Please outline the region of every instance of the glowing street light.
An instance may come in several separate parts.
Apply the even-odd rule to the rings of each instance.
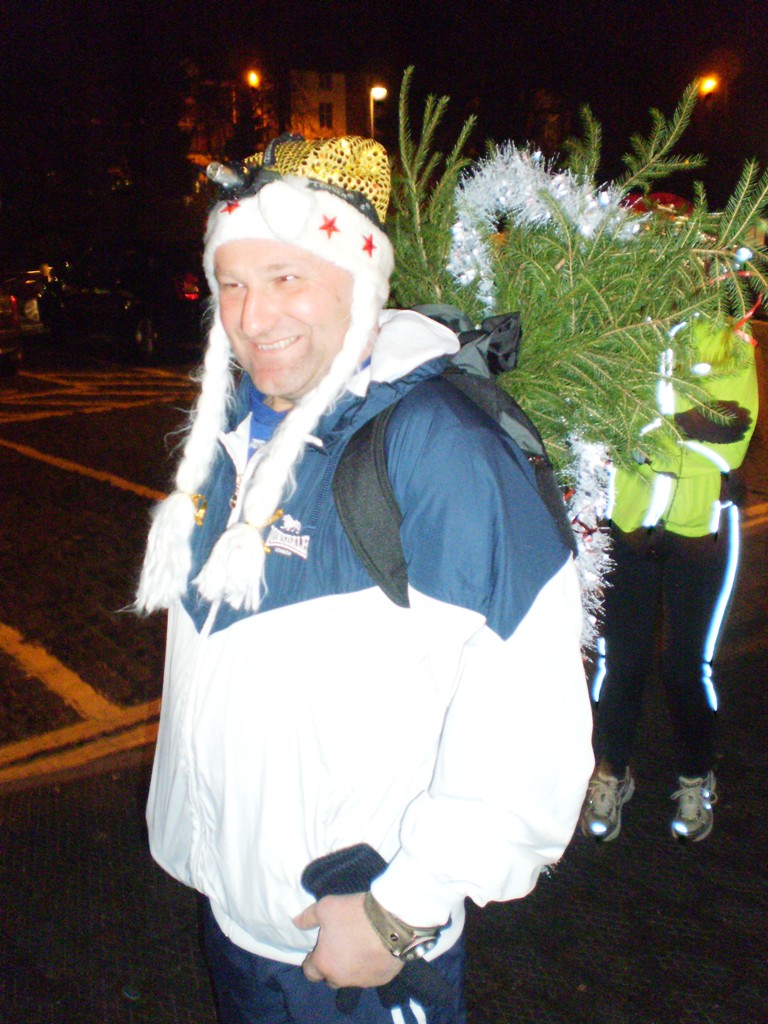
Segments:
[[[244,75],[250,94],[251,118],[251,126],[253,134],[253,140],[256,147],[260,144],[265,125],[264,116],[263,97],[261,92],[262,74],[255,68],[249,68]]]
[[[710,96],[719,88],[719,79],[715,74],[703,76],[698,83],[698,91],[700,96],[705,99]]]
[[[370,135],[371,139],[375,139],[375,102],[383,101],[387,97],[388,91],[385,86],[375,85],[370,90]]]

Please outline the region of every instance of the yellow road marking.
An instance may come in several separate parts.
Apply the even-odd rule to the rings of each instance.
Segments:
[[[160,699],[125,708],[106,699],[39,645],[25,640],[15,629],[0,623],[0,649],[16,660],[23,670],[70,706],[84,720],[69,726],[39,734],[0,748],[0,785],[18,783],[76,769],[110,756],[155,743],[157,735]],[[193,394],[190,380],[168,371],[160,370],[139,373],[75,375],[22,373],[24,376],[48,386],[44,392],[0,395],[0,422],[18,422],[71,415],[75,412],[99,413],[188,399]],[[2,446],[24,456],[108,484],[153,501],[162,500],[166,494],[111,474],[42,452],[27,445],[0,439]]]
[[[762,503],[760,504],[751,506],[742,510],[742,530],[750,530],[755,527],[760,526],[768,522],[768,503]]]
[[[159,368],[155,370],[129,371],[122,373],[40,373],[20,372],[19,376],[43,386],[41,391],[0,391],[0,423],[4,424],[51,418],[79,412],[86,414],[98,414],[115,410],[130,409],[152,404],[191,403],[197,389],[189,375]]]
[[[762,516],[768,513],[768,503],[761,503],[763,504],[754,505],[744,509],[744,517]]]
[[[81,413],[86,416],[93,416],[102,413],[113,413],[122,409],[140,409],[145,406],[157,406],[158,398],[144,398],[134,401],[114,401],[104,402],[103,395],[95,406],[84,406],[79,397],[78,404],[63,404],[59,401],[56,407],[43,410],[37,410],[32,413],[0,413],[0,423],[4,424],[13,423],[29,423],[35,420],[51,420],[58,416],[71,416],[75,413]],[[170,397],[167,393],[163,395],[163,402],[170,402]]]
[[[93,469],[68,460],[46,454],[28,446],[0,438],[0,445],[13,450],[21,454],[69,472],[74,472],[93,479],[108,483],[117,488],[128,491],[153,501],[160,501],[167,497],[165,493],[132,482],[107,472]]]
[[[71,771],[107,757],[154,743],[157,737],[158,727],[157,720],[140,722],[134,729],[114,735],[102,736],[84,747],[79,747],[59,752],[53,752],[36,760],[10,765],[5,768],[0,768],[0,785],[33,779],[38,779],[57,773]]]
[[[31,380],[84,389],[92,382],[102,387],[106,384],[118,386],[123,384],[152,383],[156,381],[160,384],[170,381],[181,384],[190,384],[190,374],[159,368],[153,369],[140,369],[104,372],[96,371],[58,371],[36,372],[20,370],[18,376]]]
[[[161,701],[157,699],[136,706],[122,707],[107,700],[38,644],[27,641],[12,627],[0,623],[0,649],[13,658],[31,676],[37,679],[85,719],[76,724],[49,731],[0,747],[0,785],[31,779],[79,768],[106,757],[152,743],[156,740]]]
[[[161,702],[159,698],[152,701],[126,708],[112,705],[114,712],[109,718],[99,719],[92,719],[36,735],[8,744],[0,749],[0,773],[8,766],[45,755],[54,750],[62,751],[101,737],[107,733],[112,734],[123,733],[131,727],[142,725],[157,719],[159,715]]]
[[[0,623],[0,649],[11,656],[31,675],[41,680],[49,690],[55,693],[79,714],[84,718],[109,719],[120,708],[104,698],[84,682],[79,677],[46,651],[40,645],[27,641],[13,628]]]

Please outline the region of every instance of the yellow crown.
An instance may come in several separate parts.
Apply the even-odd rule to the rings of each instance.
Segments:
[[[353,136],[345,136],[323,140],[287,139],[274,145],[270,166],[280,174],[304,177],[351,192],[361,193],[373,206],[381,222],[385,221],[389,201],[390,183],[390,168],[385,148],[374,140]],[[258,166],[263,164],[263,154],[259,153],[245,160],[246,164]]]

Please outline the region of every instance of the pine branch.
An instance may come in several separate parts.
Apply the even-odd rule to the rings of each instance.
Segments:
[[[439,153],[429,154],[429,148],[448,101],[445,96],[438,100],[432,95],[427,96],[421,136],[416,147],[411,140],[408,99],[413,67],[409,67],[404,73],[399,100],[401,171],[405,184],[403,194],[406,204],[406,213],[410,215],[416,244],[424,269],[428,269],[430,260],[424,243],[422,224],[422,207],[427,183],[441,158]]]
[[[768,200],[768,170],[761,175],[757,161],[752,160],[746,163],[734,192],[729,199],[721,221],[718,225],[718,244],[723,248],[735,245],[744,238],[750,228],[755,227],[761,219],[765,217]]]
[[[595,117],[590,107],[585,104],[580,108],[579,116],[583,131],[584,138],[570,137],[565,143],[565,149],[568,155],[565,166],[577,175],[594,182],[596,178],[602,155],[602,127]]]
[[[624,154],[623,161],[629,171],[617,180],[617,185],[627,192],[638,189],[645,191],[651,183],[678,171],[694,169],[703,165],[705,161],[702,155],[676,156],[671,153],[690,122],[697,99],[697,83],[692,83],[686,89],[669,122],[661,112],[655,109],[651,109],[652,129],[647,138],[637,134],[632,136],[630,141],[634,154]]]
[[[474,125],[474,117],[465,122],[447,159],[439,152],[432,150],[436,133],[449,103],[448,97],[427,96],[425,103],[420,134],[415,143],[411,131],[409,96],[414,69],[410,66],[404,73],[399,98],[399,163],[394,176],[392,194],[393,215],[390,228],[398,257],[391,290],[401,306],[452,300],[454,289],[446,269],[450,248],[450,230],[454,217],[456,187],[462,171],[470,162],[462,153]]]
[[[429,214],[436,214],[449,205],[453,215],[455,200],[455,192],[461,173],[469,164],[470,160],[462,155],[469,138],[475,126],[476,119],[473,114],[467,120],[462,127],[456,142],[446,161],[445,170],[443,174],[434,185],[432,196],[429,202]]]

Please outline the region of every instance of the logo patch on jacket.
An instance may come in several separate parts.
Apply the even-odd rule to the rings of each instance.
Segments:
[[[279,525],[272,525],[265,542],[266,549],[286,556],[297,555],[303,559],[307,560],[310,536],[301,534],[302,523],[289,514],[284,514]]]

